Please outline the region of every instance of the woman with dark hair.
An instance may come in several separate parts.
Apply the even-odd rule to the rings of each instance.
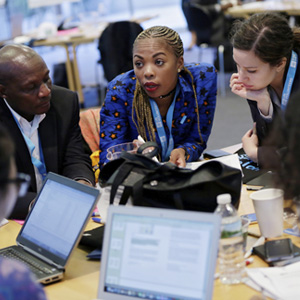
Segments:
[[[274,13],[263,13],[252,15],[249,19],[242,21],[237,21],[232,28],[231,37],[233,48],[233,57],[236,63],[238,72],[231,75],[230,85],[232,92],[241,97],[247,99],[250,107],[254,125],[242,138],[243,146],[245,152],[249,158],[263,166],[266,159],[266,155],[270,155],[270,151],[265,151],[261,144],[269,134],[273,125],[274,121],[278,116],[282,116],[289,100],[289,96],[300,89],[300,66],[298,62],[300,50],[300,28],[296,27],[292,29],[289,25],[288,20],[282,15]]]
[[[14,147],[12,141],[1,126],[0,129],[0,223],[4,217],[9,216],[15,204],[17,198],[20,193],[25,192],[29,182],[26,175],[22,174],[17,174],[14,158]],[[36,282],[35,279],[29,270],[22,264],[14,260],[7,259],[0,257],[0,299],[21,299],[40,300],[47,299],[41,285]]]
[[[207,63],[184,65],[183,55],[184,51],[182,41],[177,32],[165,26],[154,26],[141,32],[135,40],[133,47],[133,61],[134,69],[118,76],[109,83],[106,98],[100,114],[100,169],[107,161],[107,149],[112,146],[123,143],[135,141],[139,135],[146,141],[152,141],[157,143],[159,147],[159,160],[163,162],[169,161],[183,167],[189,162],[198,160],[206,145],[211,131],[216,103],[217,79],[216,69],[211,65]]]

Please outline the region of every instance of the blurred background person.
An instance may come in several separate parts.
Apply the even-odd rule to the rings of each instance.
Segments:
[[[0,127],[0,222],[5,217],[9,216],[16,202],[18,196],[20,192],[24,192],[28,186],[28,175],[26,176],[17,173],[14,157],[14,146],[12,141],[1,125]],[[41,285],[35,281],[35,279],[26,266],[16,261],[4,258],[0,256],[0,299],[21,299],[40,300],[47,299]]]

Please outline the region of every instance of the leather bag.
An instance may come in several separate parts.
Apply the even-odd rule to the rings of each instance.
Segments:
[[[134,205],[164,208],[172,208],[208,212],[213,212],[217,206],[216,197],[220,194],[227,193],[231,194],[233,205],[238,209],[240,198],[242,179],[241,171],[217,161],[209,161],[201,165],[195,170],[180,168],[170,163],[161,164],[142,154],[134,154],[123,152],[121,158],[108,162],[101,170],[99,178],[100,187],[111,186],[110,204],[114,203],[115,196],[120,185],[124,186],[124,190],[120,200],[119,204],[126,204],[130,196]]]

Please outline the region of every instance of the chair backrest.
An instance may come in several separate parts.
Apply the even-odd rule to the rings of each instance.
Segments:
[[[203,43],[211,44],[212,28],[212,20],[209,14],[205,12],[200,8],[198,7],[190,6],[189,9],[189,13],[190,23],[193,28],[196,32],[197,36],[197,45],[199,45]]]
[[[129,21],[117,21],[119,22],[110,23],[106,28],[101,35],[99,39],[98,49],[99,49],[101,58],[99,62],[103,65],[104,75],[108,81],[110,81],[119,74],[133,69],[132,58],[132,48],[134,41],[137,36],[144,29],[138,23]]]
[[[225,17],[223,13],[215,10],[213,3],[208,4],[204,1],[200,1],[200,4],[192,2],[186,8],[188,12],[189,21],[192,27],[196,31],[197,37],[197,45],[205,43],[213,46],[217,46],[224,43],[226,39],[225,34]],[[211,1],[214,2],[218,1]]]

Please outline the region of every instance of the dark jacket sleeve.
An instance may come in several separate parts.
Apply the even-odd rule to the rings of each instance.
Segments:
[[[60,87],[54,86],[52,90],[51,107],[45,118],[40,125],[39,132],[46,166],[48,171],[54,172],[72,179],[86,179],[95,185],[94,174],[92,170],[90,157],[84,152],[83,144],[83,139],[79,124],[79,101],[76,93]]]
[[[67,177],[73,179],[85,179],[89,181],[94,185],[95,179],[91,165],[91,161],[88,155],[84,153],[83,146],[83,139],[79,125],[79,105],[78,98],[76,93],[60,87],[53,86],[52,90],[51,107],[47,113],[45,118],[41,123],[39,127],[39,133],[47,172],[53,172]],[[28,207],[30,203],[36,196],[37,191],[34,172],[27,149],[23,146],[24,141],[19,141],[16,145],[17,168],[19,172],[23,172],[29,174],[32,182],[27,194],[23,197],[18,199],[10,218],[24,219],[28,212]],[[17,158],[22,156],[21,161]],[[26,161],[27,170],[24,166]]]

